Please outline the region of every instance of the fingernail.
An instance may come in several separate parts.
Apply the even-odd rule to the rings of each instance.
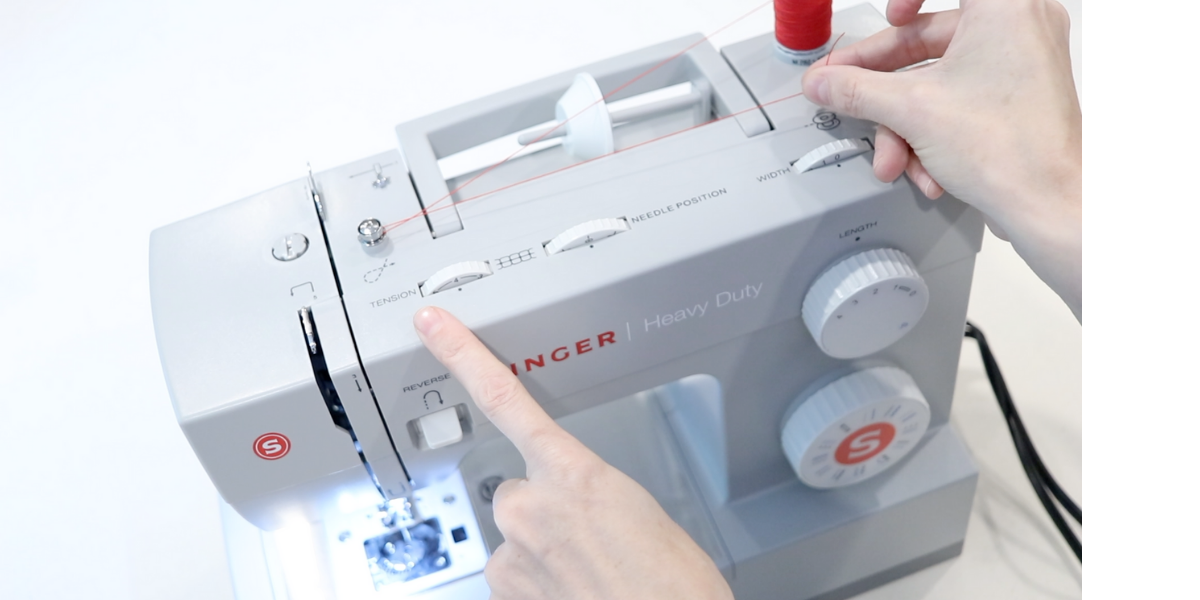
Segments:
[[[923,193],[930,199],[935,199],[941,194],[942,190],[940,186],[930,175],[926,175],[926,180],[922,188]]]
[[[929,185],[932,181],[932,177],[927,174],[921,173],[912,178],[924,195],[928,196]]]
[[[434,334],[439,330],[442,323],[442,318],[441,311],[435,307],[425,307],[418,312],[414,319],[414,324],[417,330],[422,334],[426,336],[430,336]]]
[[[944,192],[944,188],[934,180],[931,179],[930,188],[926,193],[931,199],[936,199],[940,197]]]
[[[891,183],[884,176],[882,163],[878,153],[876,153],[873,162],[873,173],[878,180],[885,183]]]
[[[809,99],[818,104],[827,106],[829,101],[829,84],[826,78],[818,75],[814,77],[810,87]]]

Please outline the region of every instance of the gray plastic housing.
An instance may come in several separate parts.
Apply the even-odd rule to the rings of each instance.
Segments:
[[[151,297],[163,368],[181,426],[220,493],[246,519],[265,530],[400,496],[452,476],[517,475],[496,446],[506,443],[462,389],[421,345],[410,322],[415,311],[433,303],[457,315],[506,363],[551,415],[561,420],[653,388],[654,400],[627,414],[670,424],[656,429],[676,448],[695,502],[702,528],[690,528],[721,566],[741,598],[844,596],[959,552],[973,495],[976,471],[948,422],[973,266],[984,228],[981,215],[952,197],[929,202],[906,178],[887,184],[874,179],[869,154],[805,173],[793,173],[790,162],[831,140],[874,137],[874,125],[826,112],[801,97],[773,102],[798,90],[803,69],[778,62],[767,35],[725,48],[723,57],[697,35],[571,71],[398,126],[401,148],[315,175],[322,215],[301,180],[155,231],[151,240]],[[778,442],[783,415],[804,390],[854,367],[885,362],[911,373],[932,407],[932,424],[921,446],[895,468],[862,484],[832,492],[806,489],[794,477]],[[555,146],[512,161],[449,194],[475,176],[443,180],[436,160],[453,152],[551,120],[554,102],[578,72],[591,72],[605,91],[677,53],[682,59],[629,93],[689,81],[713,91],[713,120],[697,127],[691,114],[668,115],[617,131],[617,153],[578,165]],[[799,316],[805,292],[824,268],[851,253],[880,246],[899,249],[911,257],[931,291],[925,317],[901,341],[861,361],[836,360],[819,351]],[[297,310],[310,307],[332,384],[359,441],[335,425],[317,383]],[[575,225],[598,218],[624,218],[631,230],[551,257],[542,244]],[[465,433],[461,442],[431,451],[422,441],[416,419],[455,406]],[[428,297],[419,287],[435,271],[462,261],[487,261],[493,275]],[[881,16],[862,5],[835,15],[835,31],[847,31],[846,44],[883,26]],[[269,252],[274,241],[295,232],[307,236],[310,249],[296,261],[277,261]],[[271,431],[293,441],[286,457],[266,461],[251,451],[256,437]],[[357,239],[357,225],[368,217],[395,224],[378,246],[366,247]],[[604,433],[576,423],[572,429],[605,456]],[[695,375],[709,375],[717,391],[675,383]],[[482,528],[490,518],[487,504],[474,497]]]

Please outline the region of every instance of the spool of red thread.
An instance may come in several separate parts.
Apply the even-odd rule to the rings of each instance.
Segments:
[[[776,45],[780,55],[786,60],[795,64],[808,65],[824,54],[831,37],[832,0],[774,0]]]

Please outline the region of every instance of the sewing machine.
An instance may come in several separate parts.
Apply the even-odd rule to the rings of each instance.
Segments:
[[[971,278],[984,227],[980,215],[952,197],[928,202],[907,179],[881,184],[871,173],[873,125],[820,109],[798,95],[803,68],[778,59],[769,34],[717,50],[696,34],[488,96],[396,127],[400,148],[315,174],[153,232],[151,243],[152,301],[162,364],[180,425],[224,500],[228,549],[239,598],[487,598],[482,567],[502,539],[491,518],[491,493],[503,479],[524,476],[522,459],[418,340],[410,319],[422,305],[441,305],[468,324],[566,429],[645,487],[716,562],[740,599],[846,597],[959,554],[973,497],[977,470],[948,422]],[[861,6],[835,14],[834,27],[849,45],[886,25],[874,8]],[[525,148],[503,163],[470,161],[472,152],[510,153]]]

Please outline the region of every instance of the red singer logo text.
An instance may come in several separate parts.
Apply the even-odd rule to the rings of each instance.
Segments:
[[[886,450],[894,438],[897,431],[892,424],[885,422],[877,422],[858,429],[844,438],[835,451],[834,457],[837,462],[844,465],[853,465],[866,461]]]
[[[573,344],[561,346],[552,350],[549,354],[539,354],[534,358],[527,358],[521,363],[510,363],[510,368],[515,375],[522,371],[529,372],[535,368],[546,367],[548,358],[552,363],[565,361],[573,356],[584,354],[605,346],[616,343],[616,332],[609,331],[600,334],[594,338],[588,338],[578,341]]]
[[[260,458],[267,460],[276,460],[285,456],[289,453],[291,444],[289,438],[283,434],[271,432],[261,435],[254,441],[253,448],[255,454]]]

